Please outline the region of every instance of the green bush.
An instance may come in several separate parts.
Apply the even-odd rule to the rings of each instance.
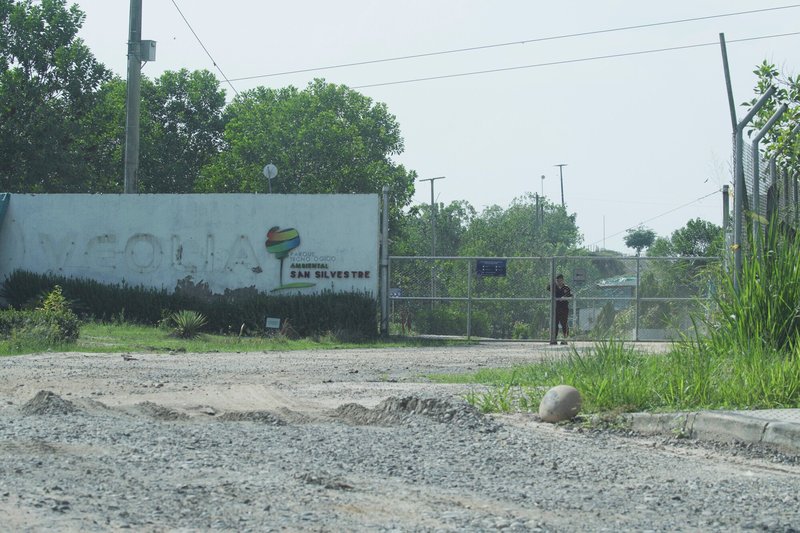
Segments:
[[[467,334],[467,313],[461,306],[438,303],[432,307],[422,306],[416,310],[414,320],[414,329],[422,334],[437,334],[463,336]],[[473,311],[471,317],[471,335],[476,336],[488,336],[490,332],[490,320],[485,312]]]
[[[512,334],[512,338],[517,340],[522,339],[527,339],[532,337],[531,332],[532,328],[530,324],[528,324],[521,322],[515,322],[513,326]]]
[[[276,295],[249,290],[228,291],[224,294],[213,295],[201,287],[179,287],[173,292],[141,286],[134,287],[126,284],[108,285],[89,280],[15,271],[4,282],[0,293],[15,309],[20,309],[33,299],[60,286],[64,298],[80,308],[82,316],[110,322],[122,320],[145,325],[162,324],[165,317],[182,310],[196,311],[208,319],[207,330],[224,333],[239,333],[243,324],[249,332],[264,332],[266,317],[289,319],[298,336],[307,337],[333,332],[344,337],[370,339],[375,338],[378,332],[377,303],[371,295],[357,292],[345,293],[325,292],[313,295]]]
[[[75,342],[79,335],[79,318],[68,309],[63,311],[48,311],[40,309],[34,310],[19,310],[9,309],[0,311],[0,336],[6,339],[13,339],[20,342],[43,344],[49,346],[65,343]]]

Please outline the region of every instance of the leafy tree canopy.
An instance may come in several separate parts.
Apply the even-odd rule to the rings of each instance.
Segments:
[[[800,139],[796,136],[791,139],[791,132],[797,125],[800,120],[800,75],[793,76],[783,74],[771,63],[765,60],[753,71],[758,79],[754,89],[755,95],[751,100],[743,103],[746,108],[751,108],[764,93],[772,86],[776,89],[773,97],[767,101],[754,120],[748,132],[752,135],[763,127],[780,105],[787,104],[789,108],[765,136],[761,143],[769,157],[777,152],[781,157],[781,163],[796,172],[800,169]]]
[[[139,185],[140,192],[167,193],[183,193],[194,192],[202,167],[211,162],[221,148],[224,127],[223,114],[225,103],[225,94],[215,76],[207,70],[193,71],[183,69],[176,72],[168,71],[152,82],[143,85],[142,98],[145,103],[149,130],[142,152]]]
[[[205,70],[191,72],[184,69],[176,72],[168,70],[155,80],[141,77],[140,133],[140,163],[138,175],[138,191],[144,193],[182,193],[193,192],[202,167],[216,155],[220,148],[223,128],[222,113],[225,102],[225,94],[214,75]],[[116,77],[102,84],[97,93],[95,104],[82,120],[84,132],[81,141],[92,152],[87,164],[91,169],[80,186],[83,192],[121,192],[123,188],[126,106],[126,81]]]
[[[722,228],[710,222],[697,218],[687,222],[686,226],[673,232],[671,239],[673,249],[675,253],[680,256],[720,256],[723,250],[723,235]]]
[[[624,241],[626,246],[635,250],[638,257],[642,249],[650,247],[654,242],[656,235],[654,231],[643,227],[642,225],[634,229],[628,229]]]
[[[515,199],[507,209],[495,205],[487,208],[473,220],[465,237],[462,255],[486,256],[538,256],[563,254],[577,246],[582,239],[576,224],[576,215],[567,213],[564,208],[543,198],[536,199],[534,195],[529,194]]]
[[[409,256],[430,255],[432,248],[432,238],[431,233],[433,226],[431,215],[431,207],[427,204],[413,206],[390,232],[390,252],[394,255]],[[453,201],[448,205],[440,204],[436,206],[435,220],[436,232],[436,256],[455,256],[459,254],[463,239],[472,221],[476,215],[475,209],[466,201]]]
[[[669,238],[657,237],[648,250],[648,255],[655,257],[718,257],[723,253],[724,241],[722,228],[710,222],[697,218],[688,221],[685,226],[674,231]]]
[[[280,193],[380,193],[384,185],[390,186],[391,204],[396,211],[408,205],[414,190],[415,173],[392,161],[392,157],[402,152],[404,147],[398,123],[386,106],[342,85],[336,85],[317,79],[302,90],[292,87],[273,89],[261,87],[239,94],[225,111],[224,150],[203,171],[198,190],[212,192],[267,192],[268,185],[262,171],[264,165],[271,162],[278,167],[278,177],[272,181],[272,191]]]
[[[92,167],[88,163],[95,147],[86,145],[82,138],[85,132],[83,119],[93,108],[96,88],[110,77],[110,72],[96,60],[77,34],[85,17],[77,6],[66,7],[66,0],[0,0],[0,189],[13,192],[69,192],[81,190],[83,180]]]

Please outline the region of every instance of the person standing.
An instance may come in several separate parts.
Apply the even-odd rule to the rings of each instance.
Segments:
[[[568,323],[569,309],[569,303],[567,299],[572,297],[571,288],[564,283],[564,278],[562,274],[558,274],[555,279],[554,286],[554,295],[556,300],[555,309],[555,333],[551,338],[550,344],[557,344],[557,340],[559,328],[561,325],[562,337],[561,345],[566,345],[569,331]],[[550,285],[546,288],[550,291]]]

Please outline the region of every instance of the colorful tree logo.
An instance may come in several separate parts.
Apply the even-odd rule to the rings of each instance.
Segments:
[[[299,283],[283,284],[283,268],[284,260],[289,254],[289,252],[300,246],[300,236],[298,231],[293,228],[280,229],[277,225],[268,230],[265,245],[268,252],[274,254],[280,261],[279,286],[276,290],[291,288],[297,288],[313,286],[313,283]]]

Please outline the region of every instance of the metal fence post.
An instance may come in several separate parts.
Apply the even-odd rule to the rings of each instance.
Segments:
[[[472,260],[467,260],[467,339],[470,340],[471,338],[471,322],[472,300],[471,294],[472,274]]]
[[[388,245],[389,243],[388,234],[388,210],[389,190],[389,186],[384,186],[382,191],[383,193],[383,200],[381,250],[381,270],[380,274],[381,282],[380,294],[381,306],[381,314],[380,333],[387,336],[389,332],[389,257]]]
[[[788,108],[788,104],[782,104],[755,136],[752,141],[753,177],[753,210],[756,215],[753,222],[753,233],[754,245],[756,257],[761,257],[761,246],[762,234],[760,216],[761,201],[760,182],[760,156],[759,145],[761,140],[770,130]]]
[[[746,192],[743,155],[744,149],[743,133],[745,128],[772,96],[776,90],[774,86],[770,86],[742,120],[737,125],[734,133],[735,139],[735,156],[734,203],[734,290],[738,293],[742,267],[742,243],[743,231],[742,224],[745,210],[744,199]]]
[[[636,261],[636,285],[635,289],[636,293],[635,306],[635,322],[634,337],[634,341],[639,341],[639,325],[640,303],[640,268],[641,258],[637,254]]]
[[[549,281],[551,306],[550,313],[551,318],[550,323],[550,344],[555,344],[557,336],[556,311],[555,280],[555,257],[551,257],[550,273],[550,277]]]
[[[798,192],[798,179],[796,175],[793,179],[793,189],[794,211],[794,223],[796,227],[800,223],[800,207],[800,200]]]

